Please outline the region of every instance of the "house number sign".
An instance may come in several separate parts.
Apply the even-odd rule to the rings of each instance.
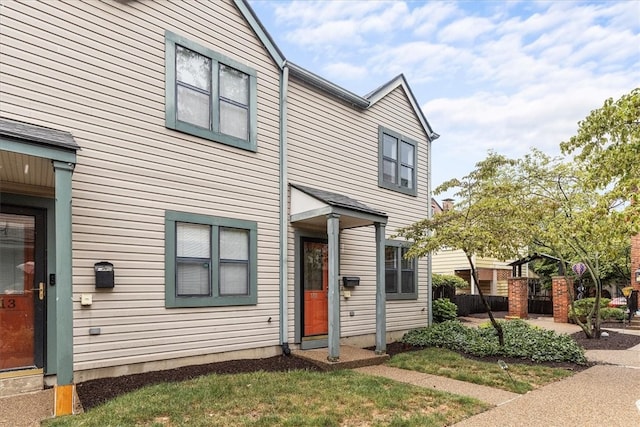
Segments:
[[[7,299],[1,298],[0,299],[0,309],[15,309],[16,307],[16,300],[12,298]]]

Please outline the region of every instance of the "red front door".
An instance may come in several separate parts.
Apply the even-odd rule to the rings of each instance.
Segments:
[[[326,335],[328,332],[328,246],[326,240],[312,239],[302,239],[302,282],[304,293],[303,319],[304,323],[304,337],[320,335]]]
[[[3,206],[0,215],[0,371],[23,368],[42,367],[43,356],[44,312],[45,273],[44,258],[44,212],[36,210]]]

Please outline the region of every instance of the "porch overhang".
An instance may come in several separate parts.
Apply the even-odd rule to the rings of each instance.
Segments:
[[[340,321],[339,268],[339,237],[341,229],[369,226],[375,226],[376,288],[376,354],[382,354],[386,353],[386,315],[385,282],[385,229],[388,218],[385,213],[369,207],[360,202],[345,195],[294,184],[290,184],[291,189],[290,210],[290,219],[291,223],[321,230],[326,230],[328,249],[328,358],[329,362],[338,362],[340,355]]]
[[[56,373],[56,401],[55,416],[71,414],[73,410],[73,329],[72,276],[72,175],[76,162],[76,153],[80,148],[70,132],[0,117],[0,189],[4,193],[54,198],[54,210],[55,268],[48,267],[48,271],[55,275],[55,287],[49,285],[47,292],[55,292],[54,304],[48,313],[55,312],[47,321],[53,331],[46,331],[49,338],[48,342],[55,341],[53,345],[46,344],[55,354],[48,366],[49,373]]]
[[[346,229],[381,224],[386,225],[388,218],[386,214],[347,196],[336,193],[295,184],[290,184],[291,190],[290,222],[311,228],[322,229],[326,228],[327,220],[327,215],[337,215],[339,219],[339,229]]]

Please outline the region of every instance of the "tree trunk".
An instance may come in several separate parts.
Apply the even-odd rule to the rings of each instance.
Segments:
[[[496,331],[498,338],[500,347],[504,347],[504,334],[503,330],[501,326],[495,319],[492,312],[491,308],[482,291],[480,287],[477,271],[474,264],[471,256],[465,253],[468,261],[471,268],[472,275],[472,279],[476,284],[477,289],[483,303],[486,309],[490,319],[492,325]]]

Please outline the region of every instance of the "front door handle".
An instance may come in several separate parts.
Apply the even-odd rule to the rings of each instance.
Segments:
[[[40,301],[44,300],[45,292],[45,286],[44,282],[40,282],[38,288],[31,289],[34,291],[38,290],[38,296]]]

